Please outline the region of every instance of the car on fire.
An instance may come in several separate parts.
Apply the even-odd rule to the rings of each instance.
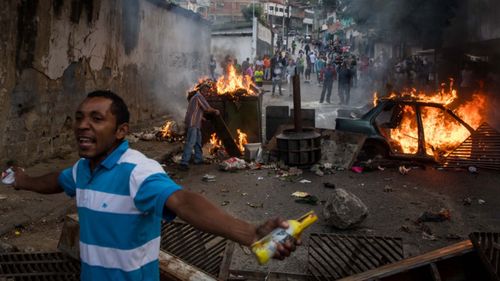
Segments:
[[[406,158],[437,161],[455,148],[475,130],[443,104],[404,98],[381,98],[376,105],[359,118],[336,118],[335,130],[364,134],[366,138],[360,157],[373,158],[377,156],[397,158]],[[461,133],[461,141],[452,143],[440,143],[437,139],[446,139],[446,134],[452,134]],[[439,122],[431,123],[427,115],[440,116]],[[440,129],[444,125],[440,122],[447,123],[449,131]]]

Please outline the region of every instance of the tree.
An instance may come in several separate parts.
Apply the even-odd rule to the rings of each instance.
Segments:
[[[259,4],[255,5],[255,11],[252,4],[242,9],[241,11],[246,21],[252,21],[252,18],[254,14],[257,19],[260,19],[263,14],[263,9]]]

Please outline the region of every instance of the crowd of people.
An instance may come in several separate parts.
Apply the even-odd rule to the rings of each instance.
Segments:
[[[316,84],[321,87],[318,96],[318,103],[331,103],[331,96],[334,84],[337,84],[337,89],[339,104],[346,105],[351,104],[351,89],[358,86],[366,96],[371,98],[373,92],[378,92],[381,96],[393,91],[400,92],[411,87],[427,91],[431,91],[437,87],[437,70],[432,59],[424,55],[414,55],[402,58],[391,58],[382,51],[370,57],[364,54],[354,55],[349,44],[338,39],[325,41],[304,41],[300,42],[292,41],[290,48],[277,49],[273,55],[265,55],[254,59],[246,58],[240,66],[234,59],[234,65],[239,73],[250,76],[258,87],[262,87],[264,81],[272,82],[271,93],[273,97],[283,96],[283,87],[288,87],[289,96],[292,92],[292,84],[291,77],[295,74],[299,75],[303,83]],[[473,68],[470,64],[466,64],[457,76],[455,84],[465,96],[481,86],[477,81],[486,81],[483,85],[497,83],[487,83],[490,79],[486,74],[484,79],[478,79],[479,74],[473,72]],[[361,100],[366,97],[356,97]],[[210,66],[214,65],[211,59]]]

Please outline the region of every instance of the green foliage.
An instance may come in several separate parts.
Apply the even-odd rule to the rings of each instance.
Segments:
[[[255,13],[255,17],[258,19],[260,19],[263,14],[263,9],[261,5],[259,4],[255,4],[255,11],[253,11],[253,5],[251,4],[241,10],[242,13],[246,21],[252,21],[253,13]]]

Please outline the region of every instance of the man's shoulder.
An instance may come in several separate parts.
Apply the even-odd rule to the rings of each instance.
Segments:
[[[137,150],[130,148],[128,148],[123,154],[120,158],[117,163],[120,164],[124,164],[126,163],[136,165],[143,165],[148,163],[152,163],[150,162],[153,161],[157,163],[156,161],[150,158],[149,158],[141,152]]]

